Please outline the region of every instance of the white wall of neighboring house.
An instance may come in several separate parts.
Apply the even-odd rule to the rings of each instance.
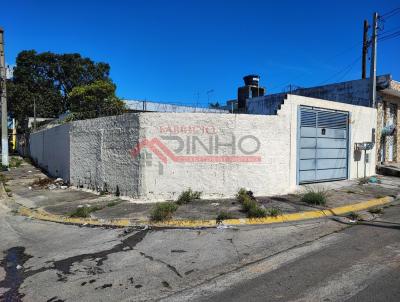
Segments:
[[[41,133],[31,134],[31,152],[42,166],[52,166],[46,156],[41,155],[42,150],[52,148],[70,155],[70,180],[72,184],[94,189],[101,189],[105,186],[114,193],[117,188],[121,194],[144,200],[154,201],[175,198],[184,190],[188,188],[203,192],[205,197],[224,197],[233,196],[240,187],[247,187],[257,195],[285,194],[297,189],[296,175],[297,167],[297,113],[300,105],[304,105],[349,112],[351,117],[350,138],[349,171],[350,179],[363,176],[363,158],[358,162],[353,159],[354,143],[371,141],[371,129],[376,127],[376,109],[292,95],[289,95],[276,115],[263,115],[196,113],[137,113],[73,122],[69,130],[70,150],[63,150],[48,140],[44,141],[45,147],[39,147]],[[366,174],[372,176],[375,172],[375,151],[371,149]]]
[[[50,129],[39,131],[30,135],[29,147],[31,157],[35,163],[48,172],[52,177],[60,177],[68,181],[70,177],[70,124],[65,124]]]

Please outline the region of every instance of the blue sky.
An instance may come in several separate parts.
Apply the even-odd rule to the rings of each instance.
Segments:
[[[21,50],[34,49],[39,52],[50,51],[61,53],[78,52],[95,60],[108,62],[111,66],[111,77],[117,85],[117,93],[121,98],[142,99],[166,102],[207,105],[208,100],[223,103],[228,99],[235,98],[238,85],[242,85],[242,77],[251,72],[261,75],[261,84],[267,88],[267,93],[282,91],[285,85],[293,84],[305,87],[321,84],[359,78],[361,73],[361,60],[357,61],[361,54],[362,27],[365,17],[371,22],[373,12],[385,13],[400,6],[399,0],[319,1],[254,1],[186,0],[176,1],[148,0],[144,1],[130,0],[89,0],[83,1],[9,0],[4,3],[0,24],[6,32],[6,61],[13,65],[16,56]],[[378,74],[391,73],[395,79],[400,80],[400,37],[381,42],[378,46]],[[400,26],[400,13],[384,22],[384,30],[390,30]]]

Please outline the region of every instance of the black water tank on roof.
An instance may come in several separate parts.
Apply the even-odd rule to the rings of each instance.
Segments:
[[[259,79],[261,78],[257,75],[248,75],[243,78],[244,81],[246,86],[257,86],[258,88],[259,84]]]

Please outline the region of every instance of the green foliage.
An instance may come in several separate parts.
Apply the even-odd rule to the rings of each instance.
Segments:
[[[276,208],[269,208],[267,211],[268,215],[274,217],[275,217],[282,214],[282,211],[280,209]]]
[[[372,214],[383,214],[383,209],[381,208],[371,208],[373,209],[369,209],[368,212],[370,212]]]
[[[124,103],[115,96],[116,85],[109,81],[100,80],[84,86],[78,86],[72,89],[71,93],[69,95],[70,108],[74,115],[73,119],[82,119],[96,117],[106,115],[115,115],[123,113],[125,109]],[[85,111],[82,111],[83,107]]]
[[[255,199],[250,196],[248,191],[243,188],[241,188],[238,192],[236,196],[239,202],[242,204],[242,208],[244,212],[246,212],[248,217],[251,218],[259,218],[267,216],[267,210],[263,208],[259,205]]]
[[[194,200],[199,199],[200,199],[202,192],[196,191],[192,191],[191,187],[187,190],[182,192],[179,196],[177,200],[177,204],[182,205],[182,204],[186,204]]]
[[[249,197],[250,196],[244,195],[246,196],[242,196],[242,202],[241,200],[242,207],[245,212],[248,212],[250,209],[258,206],[258,203],[254,200]]]
[[[258,206],[251,207],[247,213],[247,216],[250,218],[262,218],[267,216],[267,212],[266,209],[263,208],[257,205]]]
[[[369,183],[369,179],[366,177],[362,177],[364,178],[360,178],[358,181],[358,185],[362,185],[367,184]]]
[[[33,105],[35,100],[37,116],[42,117],[57,117],[58,115],[71,109],[71,104],[70,95],[74,88],[89,85],[98,81],[111,82],[109,75],[110,66],[105,63],[95,63],[91,59],[82,57],[80,54],[57,54],[49,52],[39,53],[33,50],[19,52],[16,61],[16,66],[14,70],[13,79],[7,82],[8,104],[10,113],[15,117],[18,122],[19,127],[25,130],[27,126],[27,117],[33,116]],[[86,104],[82,105],[78,112],[87,111]],[[99,99],[98,102],[102,103],[105,99]]]
[[[7,187],[5,187],[5,192],[8,192],[6,193],[11,192],[11,189]]]
[[[354,220],[359,220],[361,218],[359,214],[354,212],[350,212],[347,216],[349,219]]]
[[[326,190],[318,188],[315,189],[311,188],[307,188],[307,192],[302,195],[301,201],[309,204],[316,205],[325,205],[327,200],[327,197],[328,195]]]
[[[10,159],[9,166],[12,167],[16,167],[14,168],[20,167],[23,161],[23,160],[17,157],[11,157]]]
[[[82,218],[86,218],[90,217],[90,213],[103,209],[103,207],[95,206],[87,207],[83,206],[85,207],[80,207],[70,214],[70,217],[74,218],[78,218],[78,217]]]
[[[162,203],[159,203],[155,205],[151,211],[150,218],[154,221],[162,221],[167,220],[172,218],[172,214],[178,209],[178,205],[176,203],[172,202],[166,202]]]
[[[218,214],[216,219],[217,223],[227,219],[232,219],[236,217],[231,213],[224,211],[220,211]]]
[[[237,194],[236,193],[236,197],[239,202],[243,202],[243,201],[246,196],[249,197],[247,193],[247,190],[244,188],[240,188]]]

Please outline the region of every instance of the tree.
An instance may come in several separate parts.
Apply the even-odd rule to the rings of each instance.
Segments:
[[[72,90],[69,95],[69,99],[71,110],[74,114],[74,118],[78,117],[78,119],[96,117],[106,115],[113,115],[120,114],[124,111],[125,107],[124,103],[115,96],[116,87],[112,82],[100,80],[87,85],[75,87]]]
[[[20,127],[24,128],[28,117],[33,115],[33,103],[36,102],[36,108],[37,116],[44,117],[56,117],[67,110],[71,110],[70,95],[74,88],[92,84],[97,81],[105,81],[112,84],[109,76],[110,66],[104,62],[97,63],[88,58],[81,57],[81,54],[57,54],[49,52],[39,53],[33,50],[19,52],[17,56],[13,79],[7,82],[8,97],[10,112],[17,120]]]

